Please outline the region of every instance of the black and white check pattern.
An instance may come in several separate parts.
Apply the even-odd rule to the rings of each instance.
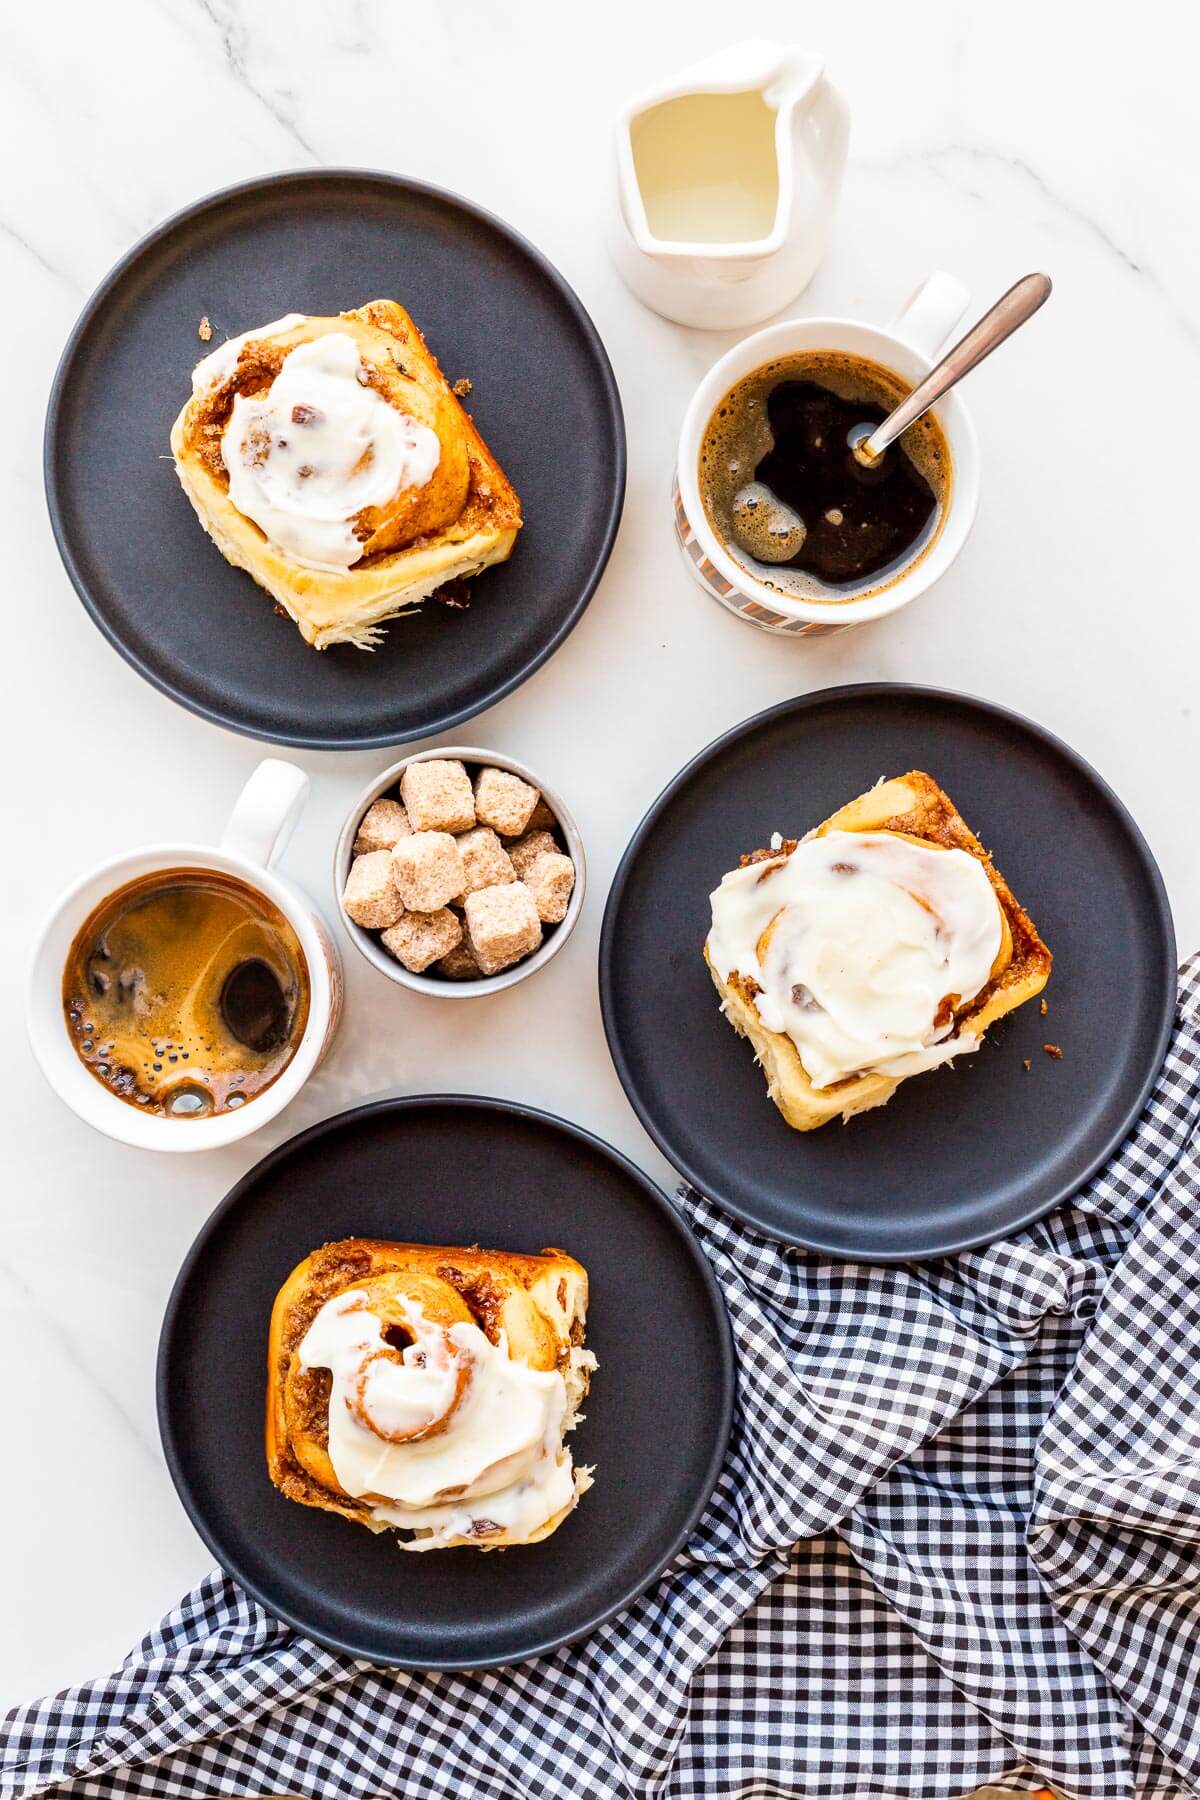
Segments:
[[[1074,1203],[1012,1240],[953,1260],[895,1268],[837,1264],[760,1238],[689,1191],[680,1197],[728,1298],[740,1364],[739,1406],[729,1456],[712,1502],[683,1556],[643,1600],[583,1644],[513,1670],[410,1677],[326,1652],[270,1618],[228,1579],[214,1573],[108,1678],[19,1710],[7,1720],[0,1763],[0,1795],[403,1795],[414,1800],[614,1800],[951,1799],[987,1781],[1027,1785],[1035,1775],[1073,1800],[1165,1800],[1200,1792],[1200,956],[1183,970],[1177,1026],[1157,1089],[1130,1140]]]

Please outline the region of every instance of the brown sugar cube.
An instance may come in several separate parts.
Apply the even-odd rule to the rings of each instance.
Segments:
[[[456,839],[466,872],[465,892],[469,893],[490,886],[511,882],[517,878],[515,869],[497,834],[490,827],[480,826],[461,835]]]
[[[352,921],[366,929],[382,929],[394,925],[405,910],[403,901],[393,882],[391,868],[391,853],[384,848],[354,858],[342,896],[343,909]]]
[[[466,873],[456,840],[447,832],[419,831],[401,840],[390,854],[392,879],[406,908],[427,913],[436,911],[464,893]]]
[[[482,769],[475,782],[475,814],[480,823],[491,826],[503,836],[517,836],[524,832],[540,797],[539,790],[508,771],[492,767]]]
[[[467,931],[471,948],[484,975],[493,975],[521,959],[539,946],[542,938],[541,926],[532,894],[520,881],[483,889],[468,895],[465,904]]]
[[[361,820],[353,847],[355,856],[386,850],[390,851],[401,838],[409,835],[411,828],[404,807],[394,799],[383,798],[375,801]]]
[[[519,879],[523,879],[526,871],[539,855],[558,852],[559,846],[547,830],[537,830],[529,833],[508,847],[507,853]]]
[[[543,830],[550,832],[554,831],[558,825],[557,818],[543,798],[540,798],[526,826],[526,831]]]
[[[434,760],[412,763],[403,772],[400,784],[402,798],[413,830],[457,833],[474,827],[476,817],[470,780],[461,760]]]
[[[429,912],[405,911],[394,926],[382,932],[382,941],[387,950],[411,972],[420,974],[433,963],[446,956],[462,940],[462,926],[458,918],[445,907]]]
[[[523,873],[522,880],[532,893],[539,918],[543,923],[560,923],[565,916],[575,881],[575,868],[570,858],[555,850],[537,855]]]
[[[482,972],[469,944],[464,939],[439,960],[437,967],[439,972],[449,979],[458,981],[479,979]]]

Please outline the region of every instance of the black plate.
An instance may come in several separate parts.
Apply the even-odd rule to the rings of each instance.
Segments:
[[[608,560],[624,500],[625,442],[620,400],[604,347],[574,292],[539,252],[502,222],[466,201],[420,183],[382,174],[335,170],[277,175],[223,191],[179,213],[143,240],[108,276],[86,307],[64,352],[52,392],[46,425],[45,478],[51,520],[68,573],[96,623],[125,658],[162,691],[212,722],[283,744],[327,748],[378,746],[428,735],[468,718],[518,686],[562,642],[583,611]],[[318,654],[246,574],[230,567],[206,537],[174,473],[167,438],[204,347],[196,333],[201,314],[212,320],[215,342],[293,310],[327,315],[381,297],[397,299],[413,314],[451,382],[466,374],[474,382],[470,405],[481,431],[521,498],[526,522],[510,561],[480,576],[467,612],[432,603],[387,627],[386,643],[372,654],[344,645]]]
[[[666,1197],[629,1162],[594,1137],[543,1113],[500,1101],[442,1096],[384,1101],[329,1119],[277,1149],[242,1180],[213,1215],[190,1252],[169,1300],[158,1353],[158,1410],[165,1455],[185,1509],[220,1563],[274,1614],[335,1649],[385,1664],[427,1669],[494,1666],[538,1655],[595,1628],[651,1584],[691,1533],[720,1470],[730,1427],[734,1380],[730,1333],[718,1287],[699,1247]],[[582,1424],[570,1439],[578,1462],[597,1465],[596,1483],[561,1529],[540,1545],[484,1555],[466,1550],[406,1555],[391,1538],[285,1500],[269,1483],[264,1459],[263,1426],[268,1321],[275,1294],[294,1265],[320,1243],[352,1235],[530,1251],[557,1244],[583,1261],[592,1281],[587,1338],[600,1363]]]
[[[743,723],[693,759],[653,806],[626,851],[608,901],[600,949],[601,1002],[610,1049],[626,1092],[647,1130],[674,1165],[719,1204],[777,1238],[847,1258],[893,1261],[947,1254],[993,1241],[1032,1222],[1078,1190],[1118,1145],[1142,1108],[1165,1053],[1177,990],[1174,934],[1163,882],[1144,840],[1120,801],[1086,763],[1048,732],[995,705],[938,690],[864,684],[788,701]],[[740,854],[767,843],[772,830],[798,836],[881,778],[922,767],[941,783],[981,839],[1055,954],[1045,1019],[1032,1002],[995,1026],[978,1055],[904,1083],[885,1108],[802,1135],[790,1129],[770,1101],[749,1047],[722,1018],[701,950],[710,923],[709,894]],[[1045,1040],[1062,1046],[1061,1063],[1042,1053]]]

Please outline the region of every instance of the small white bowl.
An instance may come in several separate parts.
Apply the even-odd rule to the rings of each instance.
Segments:
[[[343,929],[366,960],[391,980],[420,993],[455,999],[494,994],[514,985],[541,969],[566,943],[582,910],[586,881],[586,869],[583,842],[574,819],[559,796],[525,765],[502,753],[472,746],[438,746],[407,757],[388,767],[362,791],[348,814],[336,847],[333,872],[336,907]],[[493,976],[460,981],[410,972],[385,950],[377,933],[357,925],[346,914],[340,902],[353,858],[353,844],[360,823],[370,804],[398,787],[400,776],[410,764],[431,760],[458,760],[465,763],[498,768],[511,772],[537,788],[555,818],[577,875],[564,919],[548,929],[541,945],[532,955]]]

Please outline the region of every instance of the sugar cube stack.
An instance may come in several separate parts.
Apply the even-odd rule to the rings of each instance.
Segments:
[[[566,917],[577,878],[574,864],[563,848],[558,820],[535,786],[507,769],[437,757],[408,764],[400,777],[399,793],[377,797],[365,811],[354,838],[354,856],[342,895],[344,915],[358,928],[376,933],[388,953],[411,972],[460,984],[500,974],[529,957]]]

